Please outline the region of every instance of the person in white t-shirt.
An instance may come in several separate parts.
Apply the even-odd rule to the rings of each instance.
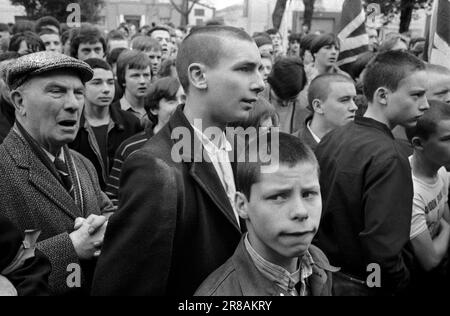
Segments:
[[[412,215],[411,235],[410,236],[414,254],[421,268],[426,272],[435,271],[444,267],[450,242],[450,221],[448,201],[450,174],[446,170],[450,165],[450,108],[447,104],[440,101],[430,101],[430,109],[419,119],[416,127],[406,131],[414,147],[414,154],[410,157],[414,187],[414,195]]]

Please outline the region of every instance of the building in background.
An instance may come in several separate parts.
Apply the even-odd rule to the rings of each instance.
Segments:
[[[18,20],[21,20],[26,19],[26,13],[24,7],[20,6],[12,6],[9,0],[0,0],[0,23],[14,23]]]
[[[169,0],[105,0],[105,6],[102,11],[102,21],[98,24],[106,30],[114,29],[122,22],[133,24],[138,28],[145,25],[172,23],[176,26],[180,25],[181,17],[180,13],[174,9]],[[193,9],[190,14],[189,19],[190,25],[203,25],[206,21],[215,17],[215,8],[208,1],[204,0],[199,3],[195,4]],[[182,0],[176,0],[177,4]]]

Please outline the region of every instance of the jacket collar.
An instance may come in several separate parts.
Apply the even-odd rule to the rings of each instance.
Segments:
[[[172,153],[179,154],[180,157],[172,157],[185,163],[190,164],[190,174],[192,177],[202,189],[212,200],[227,219],[235,228],[237,233],[241,234],[241,230],[236,220],[232,206],[223,187],[222,183],[212,163],[204,161],[203,156],[204,149],[200,140],[196,135],[192,126],[187,119],[183,112],[185,105],[180,105],[172,116],[171,119],[166,127],[173,142]],[[180,149],[180,144],[184,145],[180,151],[174,150],[176,148]]]
[[[386,134],[393,139],[395,139],[395,138],[388,126],[376,120],[370,118],[362,117],[356,117],[355,120],[355,124],[372,128],[374,128],[381,131]]]
[[[16,164],[17,167],[28,171],[28,179],[30,184],[32,185],[56,205],[68,216],[74,220],[78,217],[82,217],[82,213],[76,204],[74,200],[56,177],[52,173],[35,155],[26,143],[26,141],[13,130],[12,130],[4,143],[5,148]],[[64,150],[68,150],[66,147]]]
[[[246,237],[243,237],[231,259],[235,268],[243,296],[289,296],[290,294],[280,288],[262,276],[254,264],[250,256],[245,248],[244,239]],[[314,261],[313,270],[313,275],[309,278],[312,296],[320,296],[323,292],[328,280],[328,277],[326,271],[334,273],[339,271],[340,269],[333,267],[328,263],[324,254],[317,248],[311,245],[309,251]]]
[[[109,108],[111,121],[110,126],[108,129],[108,133],[111,129],[115,128],[119,130],[120,131],[124,131],[125,129],[125,123],[123,118],[120,114],[120,110],[113,106],[109,106],[111,107]],[[89,127],[89,124],[86,119],[85,115],[83,110],[80,119],[80,126],[86,129],[90,128]]]

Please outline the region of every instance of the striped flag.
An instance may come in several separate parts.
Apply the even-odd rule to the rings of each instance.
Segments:
[[[362,6],[361,0],[345,0],[343,4],[340,30],[337,35],[340,40],[341,47],[340,48],[340,55],[338,63],[338,66],[340,66],[354,62],[358,57],[361,54],[368,51],[369,38],[365,26],[366,16]]]
[[[431,63],[441,65],[450,68],[450,0],[435,0],[434,3],[433,12],[431,20],[429,39],[431,45],[429,45],[429,60]]]

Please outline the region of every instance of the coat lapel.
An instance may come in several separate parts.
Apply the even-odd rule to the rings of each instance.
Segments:
[[[45,196],[68,216],[73,219],[81,216],[81,214],[73,199],[64,187],[36,156],[27,145],[24,140],[13,131],[11,131],[11,142],[5,144],[16,163],[18,168],[20,168],[28,170],[28,177],[29,183]]]
[[[195,181],[212,200],[227,219],[236,229],[239,234],[241,234],[241,230],[237,221],[231,204],[225,190],[213,164],[209,162],[204,161],[203,156],[204,149],[200,141],[196,136],[192,127],[184,115],[182,106],[180,106],[173,116],[170,124],[171,126],[171,131],[179,127],[183,127],[189,135],[183,135],[183,137],[187,137],[191,140],[190,144],[190,148],[184,148],[182,155],[183,162],[191,164],[190,170],[190,174]],[[175,139],[175,142],[180,141]]]

